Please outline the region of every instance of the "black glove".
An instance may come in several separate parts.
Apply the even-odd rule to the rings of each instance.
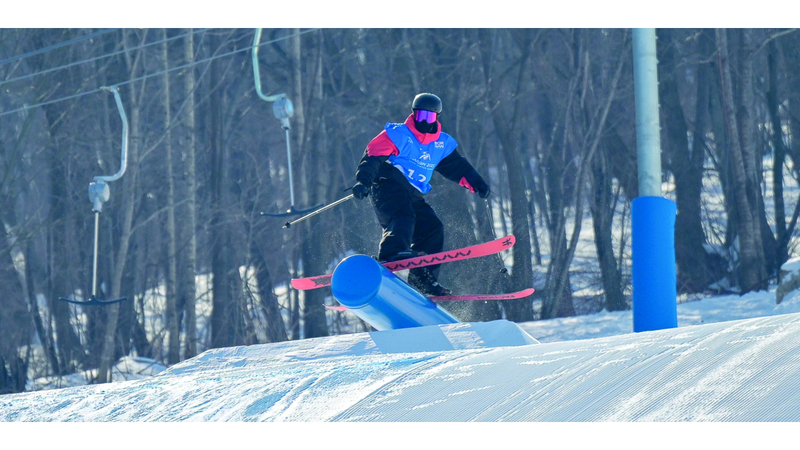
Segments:
[[[482,178],[478,178],[475,183],[474,188],[480,197],[484,199],[488,197],[491,194],[489,186]]]
[[[368,196],[370,192],[370,187],[359,182],[353,186],[352,191],[355,198],[362,200]]]

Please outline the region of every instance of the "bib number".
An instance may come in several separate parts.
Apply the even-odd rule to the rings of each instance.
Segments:
[[[414,181],[421,183],[425,183],[427,181],[427,177],[423,174],[416,174],[416,180],[415,177],[415,171],[412,169],[405,169],[399,165],[393,165],[406,175],[409,180]]]

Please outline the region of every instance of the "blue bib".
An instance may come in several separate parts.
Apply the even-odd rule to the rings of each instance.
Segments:
[[[399,150],[399,154],[389,156],[388,161],[405,175],[410,184],[424,194],[430,192],[431,186],[429,182],[438,163],[456,149],[457,145],[456,140],[446,133],[442,132],[437,140],[427,144],[420,143],[407,125],[400,123],[386,123],[385,130],[392,142]]]

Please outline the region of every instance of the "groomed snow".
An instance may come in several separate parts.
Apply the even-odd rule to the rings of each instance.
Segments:
[[[791,313],[648,332],[572,341],[537,343],[520,328],[509,321],[449,325],[348,335],[207,351],[149,379],[0,396],[0,421],[311,421],[401,422],[640,421],[799,421],[800,413],[800,314]],[[617,314],[604,313],[608,322]]]

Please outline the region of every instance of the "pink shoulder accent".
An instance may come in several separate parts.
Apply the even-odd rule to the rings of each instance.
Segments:
[[[466,179],[467,178],[463,177],[462,178],[459,183],[459,185],[467,189],[472,193],[476,192],[475,191],[475,190]]]
[[[383,130],[380,134],[373,139],[367,146],[367,154],[370,156],[386,156],[399,154],[399,151],[392,142],[385,130]]]

